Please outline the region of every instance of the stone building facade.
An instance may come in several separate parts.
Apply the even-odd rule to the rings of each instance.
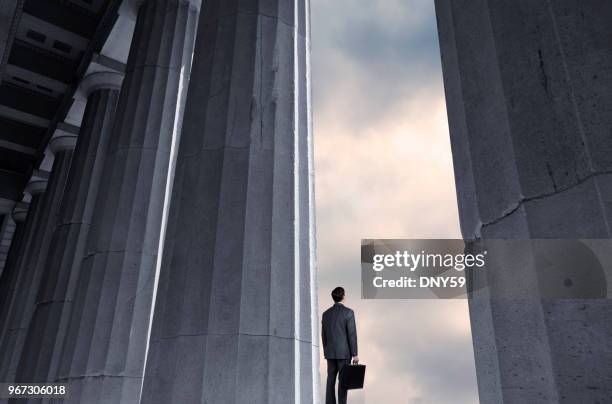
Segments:
[[[68,383],[70,393],[63,403],[312,402],[317,400],[319,357],[315,258],[313,173],[310,89],[309,0],[300,0],[190,0],[7,0],[0,4],[2,72],[0,91],[0,203],[2,219],[0,302],[0,381]]]

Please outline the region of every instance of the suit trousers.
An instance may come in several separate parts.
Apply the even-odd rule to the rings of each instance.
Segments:
[[[347,404],[347,390],[341,387],[340,383],[338,383],[338,402],[336,402],[336,397],[334,389],[335,387],[337,377],[342,368],[350,363],[350,359],[327,359],[327,374],[326,397],[326,404]]]

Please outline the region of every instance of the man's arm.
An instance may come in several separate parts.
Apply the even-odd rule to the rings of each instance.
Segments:
[[[321,336],[324,350],[327,344],[325,329],[325,324],[324,319],[322,319],[321,326]]]
[[[355,318],[354,313],[351,309],[347,323],[347,332],[349,344],[350,352],[352,357],[358,359],[358,355],[357,336]]]

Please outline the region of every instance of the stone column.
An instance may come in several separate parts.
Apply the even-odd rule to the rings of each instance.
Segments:
[[[436,6],[462,232],[465,239],[482,238],[563,238],[568,239],[611,238],[612,190],[612,49],[608,40],[612,35],[612,2],[436,0]],[[523,403],[528,402],[608,402],[612,393],[612,301],[608,299],[524,300],[500,299],[492,290],[491,295],[477,293],[469,303],[480,398],[481,402]]]
[[[0,278],[0,339],[3,334],[6,323],[6,317],[8,313],[8,307],[11,300],[12,292],[15,288],[15,284],[18,274],[17,267],[17,263],[21,255],[22,247],[26,225],[25,225],[29,204],[24,202],[17,202],[12,211],[12,217],[16,225],[15,231],[13,237],[6,261],[5,270]]]
[[[27,244],[23,246],[17,268],[18,278],[15,284],[8,310],[6,328],[0,341],[0,380],[15,381],[16,371],[24,345],[26,332],[33,312],[36,294],[45,265],[45,259],[57,220],[59,205],[65,184],[76,138],[73,134],[57,131],[51,140],[49,146],[54,155],[53,167],[48,179],[35,177],[26,188],[26,192],[32,196],[31,204],[32,214],[28,215],[29,228],[27,238]]]
[[[146,0],[140,5],[124,81],[119,99],[107,157],[101,173],[102,179],[86,244],[85,257],[81,266],[76,295],[60,366],[59,380],[69,382],[71,393],[66,403],[88,403],[93,402],[136,403],[140,395],[149,327],[160,235],[172,141],[176,131],[180,89],[189,73],[199,6],[198,2],[179,0]]]
[[[106,157],[123,75],[106,71],[85,76],[80,86],[80,90],[87,98],[87,104],[61,204],[59,210],[59,218],[53,236],[36,301],[34,314],[30,323],[25,345],[17,374],[17,380],[24,382],[51,382],[56,380],[58,364],[75,293],[76,282],[79,276],[88,277],[90,273],[79,274],[80,265],[83,259],[86,239],[93,215],[95,201],[99,191],[103,167]],[[74,340],[67,343],[74,344]]]
[[[5,265],[5,269],[8,271],[13,267],[19,255],[19,251],[21,247],[21,241],[23,237],[24,229],[25,225],[24,224],[27,217],[29,207],[29,203],[23,202],[17,202],[13,208],[11,213],[12,221],[14,222],[15,226]]]
[[[14,207],[15,201],[10,201],[0,197],[0,278],[5,268],[8,255],[16,227],[16,224],[13,219],[11,213]]]
[[[318,403],[318,322],[314,255],[313,174],[309,70],[309,0],[239,1],[208,0],[203,4],[178,159],[163,261],[160,276],[142,398],[142,403]]]
[[[14,382],[15,368],[19,358],[20,351],[17,351],[16,342],[16,336],[19,330],[20,323],[23,307],[21,303],[29,290],[22,287],[28,284],[32,276],[32,271],[27,270],[28,261],[32,259],[32,255],[36,248],[38,239],[38,230],[45,215],[44,193],[49,177],[48,172],[36,171],[27,185],[24,192],[30,196],[29,209],[26,220],[19,253],[14,264],[14,277],[7,284],[9,289],[1,308],[0,318],[2,326],[0,333],[0,380],[4,382]]]

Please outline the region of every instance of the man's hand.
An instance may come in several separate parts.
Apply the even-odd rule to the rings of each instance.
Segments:
[[[354,356],[352,359],[352,363],[354,364],[358,364],[359,362],[359,358],[358,356]]]

